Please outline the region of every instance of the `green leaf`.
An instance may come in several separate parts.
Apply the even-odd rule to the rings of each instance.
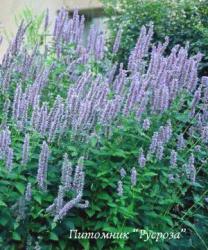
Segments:
[[[126,157],[125,152],[125,151],[118,149],[115,151],[113,151],[112,156],[121,157],[125,158]]]
[[[19,227],[19,223],[15,222],[14,225],[14,230],[15,230]]]
[[[8,218],[6,217],[0,217],[0,225],[5,226],[7,224],[8,220]]]
[[[73,221],[70,221],[66,220],[65,224],[67,227],[67,228],[71,229],[75,229],[75,226]]]
[[[97,195],[97,198],[100,199],[110,201],[111,200],[111,196],[106,193],[99,193],[101,194]]]
[[[12,239],[17,240],[15,241],[20,241],[21,240],[21,236],[16,232],[13,232],[12,235]]]
[[[171,218],[166,216],[161,216],[160,218],[164,221],[166,221],[172,228],[173,226],[173,222]]]
[[[20,193],[23,194],[24,194],[25,186],[21,183],[16,183],[15,186]]]
[[[91,217],[96,213],[94,212],[96,211],[87,209],[86,212],[89,217]]]
[[[54,222],[51,224],[51,229],[54,229],[55,228],[57,224]]]
[[[58,241],[59,239],[57,235],[55,233],[51,232],[50,235],[50,237],[49,238],[54,241]]]
[[[40,196],[38,195],[34,195],[34,200],[38,202],[40,205],[42,202],[42,200]]]
[[[157,176],[159,174],[152,172],[146,172],[148,173],[144,173],[143,176],[144,177],[150,177]]]
[[[84,249],[85,250],[89,250],[90,248],[90,244],[88,239],[82,239],[78,241],[80,242],[80,243]]]
[[[107,174],[108,172],[109,174],[109,170],[107,170],[102,172],[101,172],[97,174],[97,177],[100,177]]]
[[[4,203],[4,202],[0,200],[0,206],[5,207],[7,207],[6,203]]]
[[[118,232],[118,229],[114,227],[106,226],[108,227],[104,227],[103,230],[103,231],[110,232]]]

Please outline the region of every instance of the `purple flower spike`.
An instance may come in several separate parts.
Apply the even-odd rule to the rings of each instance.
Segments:
[[[177,152],[175,150],[171,150],[170,161],[170,166],[172,167],[176,167],[177,161]]]
[[[73,182],[73,187],[74,191],[78,194],[78,193],[82,193],[83,192],[84,182],[85,175],[83,171],[83,162],[84,158],[82,157],[81,156],[78,162],[78,164],[75,170]]]
[[[25,200],[29,202],[29,200],[30,202],[32,198],[32,194],[31,183],[28,183],[26,188],[25,195]]]
[[[195,183],[196,177],[196,170],[194,166],[195,165],[187,164],[186,165],[186,170],[185,168],[187,177],[192,183]]]
[[[151,124],[149,119],[148,118],[144,120],[143,123],[142,128],[146,131],[149,129]]]
[[[126,176],[126,172],[124,168],[121,168],[120,171],[120,175],[122,179]]]
[[[157,149],[156,152],[156,156],[158,160],[162,160],[164,152],[164,147],[162,142],[160,141],[158,141]]]
[[[119,29],[116,36],[113,47],[113,54],[116,54],[118,52],[120,45],[122,33],[122,29]]]
[[[64,202],[64,188],[61,184],[59,187],[58,195],[56,199],[56,213],[57,215],[63,206]]]
[[[30,152],[29,143],[30,138],[29,140],[29,134],[26,134],[24,140],[22,151],[22,159],[21,164],[26,165],[28,161],[29,157],[29,150]]]
[[[202,139],[204,143],[208,143],[208,126],[204,126],[202,129],[201,133]]]
[[[41,152],[39,158],[38,170],[37,177],[38,187],[44,191],[48,190],[47,189],[47,184],[46,186],[47,176],[48,163],[49,153],[49,149],[47,143],[44,141],[42,145]]]
[[[121,180],[119,182],[118,180],[117,187],[117,193],[119,196],[123,196],[123,184]]]
[[[185,138],[184,140],[183,134],[180,134],[177,139],[177,149],[180,150],[184,149],[186,145]]]
[[[62,167],[62,171],[61,182],[62,184],[65,189],[65,190],[69,190],[71,188],[72,182],[72,165],[68,158],[68,155],[66,154],[64,154],[64,159]]]
[[[47,29],[49,24],[49,9],[47,7],[45,18],[44,29],[45,33]]]
[[[140,154],[139,157],[138,161],[139,165],[141,168],[145,167],[146,163],[146,159],[144,154],[143,149],[142,149]]]
[[[61,208],[59,212],[54,218],[54,222],[57,222],[58,220],[62,220],[65,215],[66,217],[66,215],[70,209],[71,209],[76,206],[80,202],[82,197],[82,193],[79,193],[76,197],[65,204],[62,209]]]
[[[6,167],[10,173],[11,169],[12,171],[13,163],[13,149],[12,148],[8,148],[8,150],[6,158]]]
[[[158,140],[159,136],[158,132],[154,132],[150,146],[149,151],[150,149],[150,153],[155,153],[158,143]]]
[[[131,170],[131,184],[132,186],[136,186],[137,180],[137,172],[135,167],[134,166]]]

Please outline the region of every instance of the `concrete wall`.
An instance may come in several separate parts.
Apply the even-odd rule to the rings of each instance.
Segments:
[[[81,10],[94,9],[98,9],[102,8],[103,5],[102,5],[100,1],[96,0],[63,0],[64,5],[69,9],[74,10],[72,9],[77,8]]]

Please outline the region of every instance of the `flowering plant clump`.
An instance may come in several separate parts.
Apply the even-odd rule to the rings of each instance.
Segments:
[[[110,32],[110,36],[109,43],[113,44],[118,30],[119,28],[122,35],[120,48],[114,57],[118,60],[127,63],[129,55],[136,41],[142,26],[147,24],[150,22],[154,22],[154,32],[153,41],[155,42],[162,41],[167,35],[170,40],[166,52],[171,50],[174,45],[179,44],[184,46],[189,42],[189,53],[194,54],[200,51],[200,52],[204,54],[199,66],[199,74],[202,75],[207,74],[208,70],[207,66],[208,59],[207,54],[208,31],[207,33],[208,21],[207,17],[208,13],[207,0],[179,0],[175,1],[169,0],[156,0],[152,1],[146,0],[102,0],[106,15],[108,15],[108,25]]]
[[[96,26],[91,27],[86,43],[83,36],[85,21],[84,16],[80,16],[76,10],[71,18],[65,9],[61,9],[57,16],[52,34],[48,36],[49,15],[47,10],[43,30],[44,42],[40,41],[31,51],[23,40],[30,24],[21,22],[16,35],[9,45],[0,66],[0,120],[1,124],[0,133],[0,245],[5,249],[148,249],[184,248],[193,249],[207,248],[206,236],[208,206],[207,202],[208,192],[207,178],[208,172],[208,125],[208,77],[197,78],[197,70],[203,54],[189,56],[187,47],[174,46],[168,55],[164,53],[169,42],[167,37],[164,43],[152,44],[153,24],[143,26],[136,44],[130,55],[127,67],[110,60],[118,52],[122,34],[119,29],[111,52],[106,47],[104,33]],[[136,228],[168,234],[179,231],[184,227],[188,229],[181,239],[158,240],[156,243],[152,237],[149,241],[138,240],[138,235],[134,232]],[[70,230],[76,229],[84,232],[91,231],[129,233],[125,239],[108,238],[92,239],[69,239]]]

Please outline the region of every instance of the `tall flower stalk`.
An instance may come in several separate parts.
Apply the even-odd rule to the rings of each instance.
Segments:
[[[41,154],[40,152],[38,167],[37,180],[39,188],[46,192],[47,188],[47,175],[48,167],[49,149],[47,143],[44,141],[41,148]]]

